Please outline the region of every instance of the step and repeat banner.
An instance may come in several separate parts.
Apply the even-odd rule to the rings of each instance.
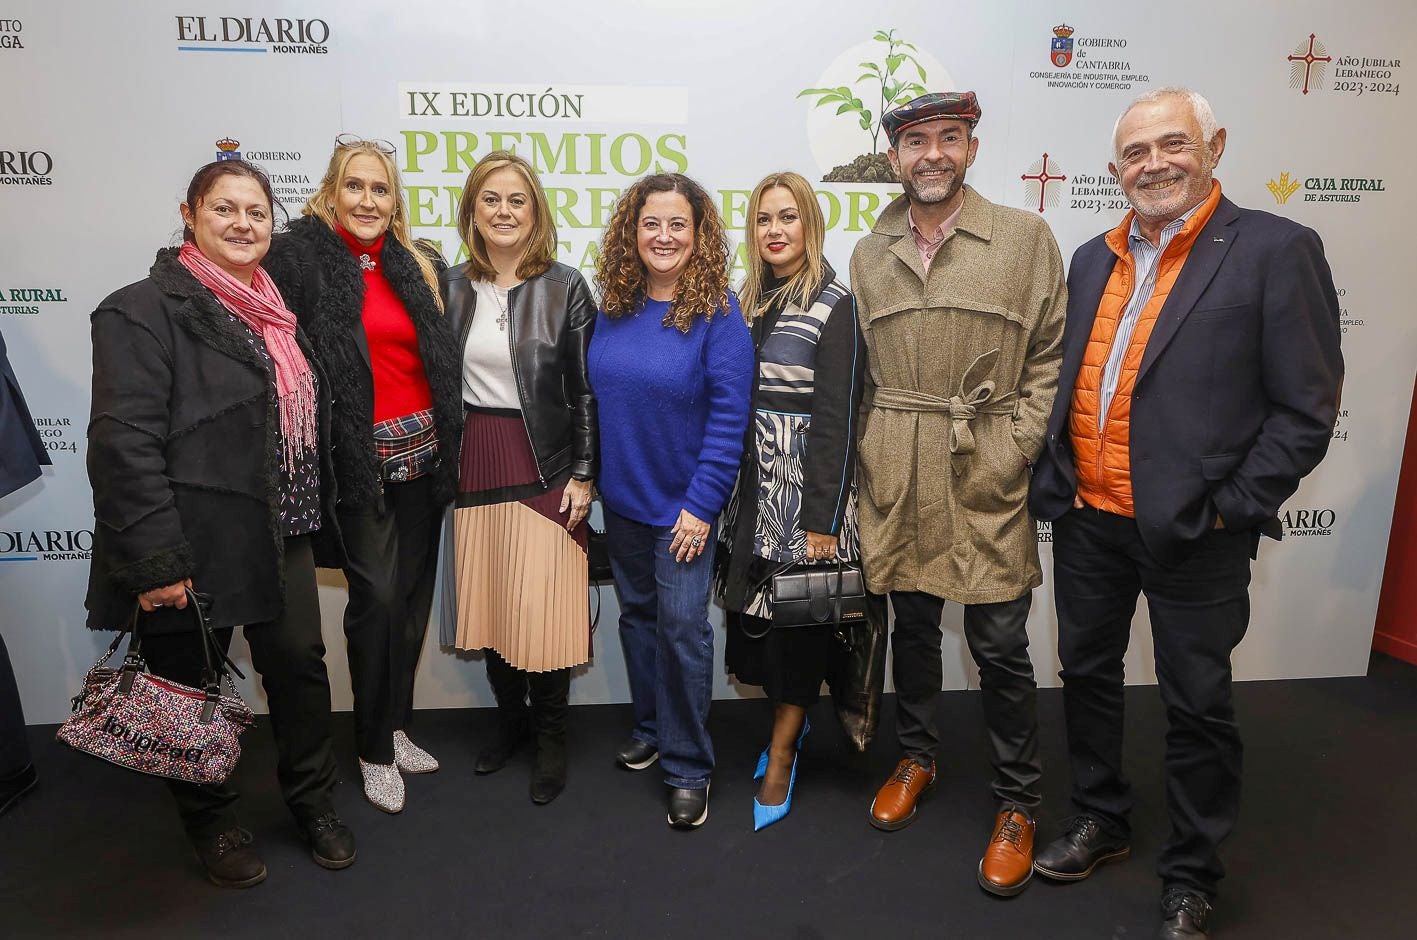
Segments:
[[[983,108],[978,159],[967,178],[988,199],[1038,213],[1051,225],[1064,255],[1122,218],[1126,201],[1108,171],[1113,123],[1130,98],[1153,87],[1185,83],[1207,95],[1230,137],[1217,175],[1234,202],[1292,218],[1321,233],[1341,297],[1347,381],[1330,455],[1283,509],[1284,541],[1264,543],[1254,574],[1252,629],[1236,655],[1237,676],[1248,679],[1362,674],[1366,667],[1417,355],[1417,320],[1402,278],[1411,239],[1401,222],[1414,206],[1406,158],[1417,141],[1416,85],[1402,93],[1417,31],[1417,9],[1407,0],[1374,0],[1340,7],[1320,0],[1194,1],[1181,17],[1098,0],[767,4],[748,0],[515,4],[364,0],[182,0],[123,5],[92,0],[0,0],[0,328],[54,464],[39,481],[0,502],[0,622],[31,722],[57,722],[104,641],[82,627],[93,519],[85,466],[90,380],[89,313],[105,294],[145,276],[157,249],[180,237],[178,205],[193,170],[214,158],[237,155],[266,169],[291,216],[317,185],[337,134],[348,132],[394,143],[416,234],[435,240],[453,263],[465,257],[454,228],[459,194],[468,170],[491,149],[515,149],[539,170],[553,206],[562,260],[591,274],[602,229],[621,190],[646,172],[685,171],[713,191],[730,228],[741,233],[749,191],[767,172],[792,168],[813,179],[829,227],[827,256],[839,271],[899,187],[889,181],[881,112],[920,90],[975,89]],[[436,621],[421,665],[420,708],[491,704],[480,661],[438,649]],[[576,702],[627,701],[613,592],[606,590],[593,662],[573,683]],[[320,590],[337,708],[350,703],[340,622],[346,592],[339,573],[323,574]],[[1058,683],[1050,577],[1036,594],[1029,634],[1040,684]],[[954,606],[946,611],[945,680],[951,689],[977,686]],[[1146,610],[1139,610],[1127,666],[1131,682],[1154,681]],[[719,672],[717,696],[751,694]],[[1039,529],[1045,572],[1051,567],[1049,528]]]

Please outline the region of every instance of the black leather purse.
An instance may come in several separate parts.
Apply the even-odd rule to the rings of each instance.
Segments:
[[[810,564],[787,564],[775,571],[766,579],[771,613],[771,628],[786,628],[822,625],[842,626],[864,619],[866,615],[866,595],[862,570],[859,563],[839,561],[835,566]]]

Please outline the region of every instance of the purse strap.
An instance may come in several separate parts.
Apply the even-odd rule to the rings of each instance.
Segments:
[[[231,677],[231,672],[244,680],[245,675],[216,641],[205,612],[205,608],[192,588],[185,588],[188,606],[197,620],[199,640],[202,646],[204,665],[202,683],[208,697],[208,708],[213,707],[214,701],[220,697],[220,683],[224,679],[232,695],[239,699],[239,694]],[[139,628],[141,605],[136,600],[129,624],[115,639],[103,661],[112,655],[125,634],[131,633],[132,639],[125,657],[124,669],[127,673],[120,682],[120,690],[126,693],[137,673],[147,668],[141,653],[142,634]]]

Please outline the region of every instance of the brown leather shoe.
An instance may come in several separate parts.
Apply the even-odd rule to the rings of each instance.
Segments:
[[[934,787],[936,773],[913,758],[907,757],[900,761],[890,779],[881,787],[873,801],[869,819],[874,827],[888,831],[898,830],[910,824],[916,815],[916,805],[923,794]]]
[[[978,868],[978,882],[983,889],[998,896],[1010,897],[1018,894],[1027,886],[1032,874],[1035,823],[1025,809],[1011,803],[998,814],[990,841]]]

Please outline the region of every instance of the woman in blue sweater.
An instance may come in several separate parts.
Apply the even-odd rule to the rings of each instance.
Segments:
[[[727,241],[723,224],[705,190],[684,175],[663,173],[639,180],[623,195],[605,232],[595,278],[603,300],[589,352],[590,382],[597,398],[602,468],[598,485],[604,504],[610,558],[620,603],[620,631],[634,707],[635,727],[616,755],[620,766],[641,771],[662,758],[669,795],[668,823],[675,828],[693,829],[707,820],[709,779],[715,762],[706,724],[712,688],[713,636],[707,613],[717,518],[731,493],[742,451],[754,365],[753,343],[729,285]]]

